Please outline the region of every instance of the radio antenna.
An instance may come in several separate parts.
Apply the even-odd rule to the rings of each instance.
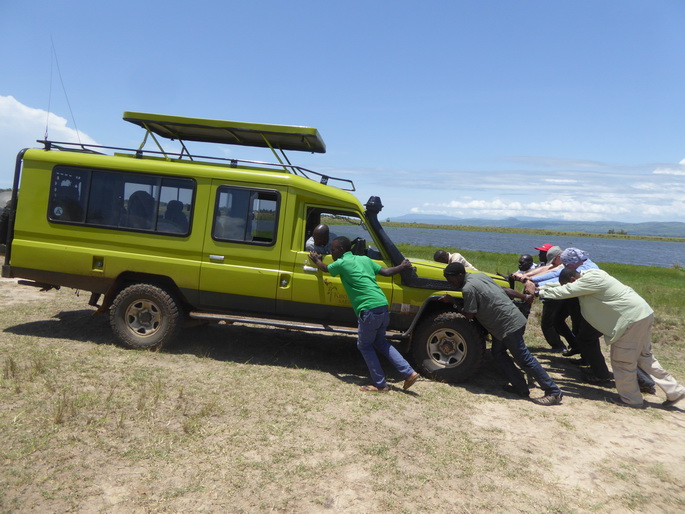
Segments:
[[[46,141],[48,137],[49,119],[50,115],[53,75],[53,62],[56,66],[57,70],[64,95],[67,103],[71,118],[73,121],[78,141],[81,145],[80,134],[70,103],[62,77],[56,50],[55,48],[54,41],[51,34],[50,38],[51,40],[51,60],[49,96],[48,105],[48,110],[46,122],[45,137]]]

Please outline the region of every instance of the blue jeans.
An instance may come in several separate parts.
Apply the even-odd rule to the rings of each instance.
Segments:
[[[516,366],[514,361],[528,374],[532,375],[547,395],[556,395],[561,392],[559,388],[528,349],[523,338],[524,327],[507,335],[501,340],[492,337],[492,357],[516,391],[523,393],[529,393],[528,386],[522,374]],[[512,359],[507,353],[507,349],[511,353]]]
[[[358,320],[358,338],[357,347],[362,355],[368,367],[373,384],[378,388],[386,387],[386,378],[380,363],[377,353],[383,355],[406,379],[415,371],[402,356],[399,351],[388,343],[385,337],[386,329],[389,323],[389,314],[387,305],[360,312]]]

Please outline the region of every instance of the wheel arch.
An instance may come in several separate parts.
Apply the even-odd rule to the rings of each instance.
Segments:
[[[423,303],[414,317],[408,329],[403,333],[403,337],[407,338],[410,344],[417,327],[423,320],[429,317],[433,317],[442,313],[447,314],[445,313],[455,312],[452,305],[440,301],[440,298],[446,294],[451,294],[446,291],[429,296]],[[463,299],[460,297],[455,297],[453,291],[451,295],[457,300],[457,305],[463,305]]]
[[[186,310],[190,306],[188,300],[172,278],[164,275],[160,275],[130,271],[125,271],[120,274],[111,285],[104,297],[103,302],[97,312],[103,312],[109,309],[117,295],[128,286],[135,284],[140,284],[144,283],[156,286],[164,290],[176,298],[181,306]]]

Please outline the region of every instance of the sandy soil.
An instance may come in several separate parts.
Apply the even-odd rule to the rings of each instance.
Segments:
[[[331,363],[318,363],[316,372],[309,363],[314,337],[300,333],[236,327],[235,338],[249,338],[253,348],[270,348],[274,334],[280,335],[279,344],[302,349],[295,366],[280,367],[283,354],[268,361],[259,354],[238,370],[245,375],[269,365],[281,386],[255,397],[254,416],[265,416],[274,405],[282,405],[277,417],[300,416],[306,411],[307,423],[298,422],[298,431],[278,436],[308,449],[297,465],[282,464],[295,478],[295,484],[278,474],[273,483],[260,475],[250,475],[256,481],[252,490],[247,480],[236,484],[237,476],[251,477],[237,466],[229,444],[240,445],[240,437],[250,438],[237,429],[228,436],[221,428],[234,422],[241,411],[241,423],[248,423],[250,406],[241,405],[241,394],[249,394],[248,383],[236,383],[231,389],[221,390],[220,402],[236,406],[235,413],[217,414],[211,425],[205,426],[204,444],[211,449],[211,462],[203,446],[182,459],[157,464],[141,459],[136,465],[117,457],[100,445],[88,443],[88,433],[82,435],[77,455],[60,457],[69,461],[83,487],[77,487],[70,500],[56,499],[32,484],[58,463],[37,459],[32,466],[33,480],[20,487],[14,477],[26,472],[7,457],[2,482],[2,511],[234,511],[281,510],[291,512],[443,511],[443,512],[494,511],[537,512],[683,512],[685,510],[685,402],[678,409],[660,409],[663,393],[647,397],[652,408],[641,412],[604,403],[603,398],[614,392],[577,383],[572,366],[558,356],[539,354],[544,365],[566,393],[562,406],[544,408],[523,400],[515,400],[498,391],[502,381],[492,372],[484,372],[482,377],[460,387],[422,380],[413,389],[414,395],[406,399],[399,392],[385,405],[377,398],[360,397],[355,381],[365,380],[363,376],[347,379],[334,372],[338,353],[347,355],[350,348],[328,350]],[[436,476],[435,460],[412,445],[413,441],[460,441],[459,427],[470,427],[466,436],[490,444],[494,452],[505,452],[508,464],[501,469],[478,468],[478,459],[493,467],[486,454],[473,458],[477,473],[470,478],[448,469],[444,477]],[[3,310],[51,301],[62,322],[96,332],[95,341],[108,340],[106,321],[90,321],[85,294],[60,312],[63,291],[44,293],[34,288],[18,286],[15,280],[0,279],[0,305]],[[213,355],[213,359],[189,359],[173,354],[155,364],[184,378],[193,374],[205,376],[207,392],[203,393],[210,399],[213,388],[219,390],[229,371],[226,370],[226,361],[240,361],[233,353],[230,358]],[[373,454],[367,444],[390,440],[403,450],[395,455],[395,466],[412,479],[404,492],[373,482],[373,471],[364,465]],[[345,419],[365,415],[384,432],[377,440],[365,443],[366,453],[342,431]],[[261,463],[279,461],[265,448],[252,447],[239,453],[241,462]],[[447,398],[443,412],[428,412],[420,399]],[[21,333],[21,327],[33,322],[30,314],[20,314],[5,336]],[[533,467],[542,476],[530,481],[517,475],[511,462],[519,463],[525,474]],[[320,459],[330,463],[314,475],[300,480],[299,471],[304,465],[318,470]],[[127,352],[114,359],[142,360],[149,353]],[[85,354],[93,346],[93,336],[78,337]],[[165,487],[176,487],[178,497],[168,494],[160,501],[158,492]],[[313,405],[306,395],[318,392],[325,400]],[[225,331],[202,336],[210,342],[214,336],[224,341]],[[285,384],[297,380],[297,399]],[[193,490],[193,477],[201,476],[205,483]],[[98,370],[100,381],[109,380],[106,369]],[[355,371],[363,375],[363,366],[356,364]],[[460,462],[447,463],[458,471]],[[264,442],[277,436],[264,436]]]

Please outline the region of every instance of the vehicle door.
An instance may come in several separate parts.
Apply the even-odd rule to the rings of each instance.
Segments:
[[[292,247],[282,249],[282,266],[284,270],[292,269],[288,296],[283,295],[279,298],[278,311],[279,315],[332,324],[352,325],[356,323],[356,318],[340,278],[318,270],[309,258],[309,251],[304,248],[315,227],[320,224],[329,225],[330,241],[338,236],[346,236],[352,241],[357,240],[357,253],[365,253],[373,258],[383,267],[389,267],[375,247],[373,239],[358,214],[351,211],[337,210],[309,204],[303,208],[302,223],[295,227]],[[390,302],[392,298],[393,282],[392,277],[377,275],[376,279]],[[331,255],[324,255],[323,262],[328,265],[333,262]]]
[[[264,188],[240,186],[215,179],[212,184],[210,204],[214,207],[209,209],[200,279],[199,303],[202,309],[264,314],[275,314],[279,271],[279,215],[284,206],[286,196],[277,188]]]

